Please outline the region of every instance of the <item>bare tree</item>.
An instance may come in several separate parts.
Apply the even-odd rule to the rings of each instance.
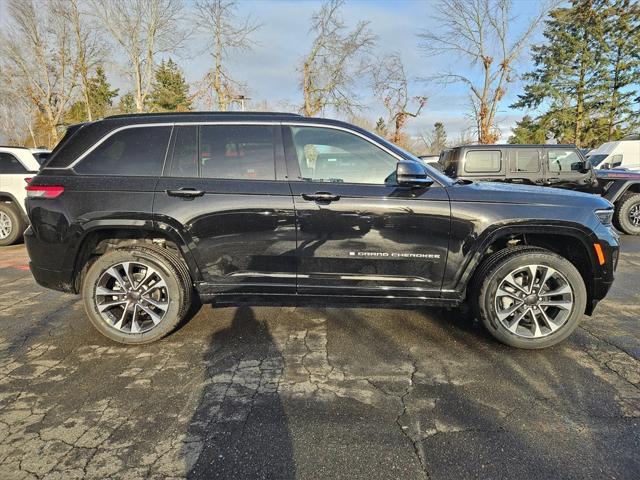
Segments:
[[[233,0],[196,0],[195,7],[195,14],[198,30],[206,35],[208,42],[208,50],[214,58],[214,68],[206,74],[200,88],[204,92],[213,91],[218,110],[226,111],[245,86],[233,79],[223,64],[233,52],[252,50],[254,43],[249,37],[262,26],[252,21],[250,17],[240,19],[236,18],[235,11],[237,7],[237,2]]]
[[[387,125],[391,126],[390,137],[391,142],[402,144],[405,140],[403,130],[408,118],[415,118],[420,114],[427,101],[427,96],[418,96],[410,97],[407,77],[402,59],[398,53],[393,53],[382,58],[380,62],[373,70],[373,87],[376,97],[381,98],[388,113],[388,120]],[[409,109],[411,103],[416,103],[413,111]]]
[[[328,0],[312,18],[312,25],[310,32],[315,35],[310,51],[303,60],[301,86],[304,98],[303,113],[308,116],[315,116],[322,112],[326,106],[333,106],[336,110],[351,113],[360,106],[355,95],[351,90],[355,82],[370,67],[363,59],[375,42],[375,37],[368,29],[369,22],[360,21],[353,30],[349,32],[339,12],[345,0]]]
[[[505,95],[509,84],[515,80],[515,66],[531,36],[546,13],[547,8],[542,8],[526,25],[520,32],[515,33],[510,30],[514,23],[511,0],[438,0],[435,6],[435,22],[439,27],[437,31],[425,31],[419,34],[421,48],[427,56],[444,54],[457,56],[468,59],[473,67],[479,67],[481,73],[477,78],[472,72],[462,74],[466,69],[437,75],[443,83],[461,82],[469,86],[472,97],[472,111],[477,130],[478,142],[483,143],[494,143],[500,135],[496,127],[496,114],[501,101]]]
[[[1,61],[0,70],[5,78],[5,83],[16,93],[29,99],[32,107],[31,114],[40,119],[46,132],[48,146],[57,143],[59,136],[58,128],[62,121],[64,113],[74,93],[77,79],[77,66],[72,53],[72,38],[71,29],[66,19],[59,14],[59,4],[53,1],[42,4],[29,0],[9,0],[7,7],[9,19],[4,32],[0,33],[0,53]]]
[[[87,120],[93,121],[93,115],[90,98],[91,91],[90,75],[98,64],[104,60],[105,55],[105,51],[102,45],[102,40],[99,31],[91,21],[87,13],[81,10],[80,0],[60,0],[56,5],[60,15],[65,17],[69,23],[73,34],[73,41],[75,49],[75,58],[81,86],[83,100],[86,110]]]
[[[181,46],[188,33],[179,25],[183,7],[182,0],[93,0],[94,10],[101,23],[126,56],[128,63],[126,72],[133,82],[133,89],[136,111],[141,112],[145,110],[145,103],[151,87],[156,60],[159,55],[174,52]]]

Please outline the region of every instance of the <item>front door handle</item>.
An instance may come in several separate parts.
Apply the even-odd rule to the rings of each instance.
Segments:
[[[167,195],[176,197],[187,198],[191,198],[203,196],[205,192],[200,190],[198,190],[191,188],[181,188],[177,190],[166,190]]]
[[[313,194],[301,194],[302,198],[308,201],[326,202],[330,202],[339,200],[341,196],[326,192],[317,192]]]

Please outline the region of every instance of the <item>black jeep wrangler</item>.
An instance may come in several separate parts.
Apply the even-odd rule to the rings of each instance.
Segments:
[[[71,127],[27,189],[31,226],[25,234],[33,275],[42,286],[82,294],[89,320],[107,337],[123,343],[148,343],[169,334],[186,316],[192,302],[281,304],[299,301],[324,305],[460,305],[466,298],[491,334],[506,344],[526,348],[543,348],[567,338],[585,312],[589,314],[611,287],[618,254],[618,237],[611,227],[612,205],[603,198],[576,192],[492,183],[457,183],[434,169],[423,167],[415,157],[369,132],[342,122],[288,114],[204,113],[117,116]]]
[[[562,188],[600,195],[614,204],[615,212],[612,223],[625,234],[640,235],[640,173],[627,172],[623,170],[595,170],[575,145],[468,145],[445,150],[439,157],[438,168],[451,178],[479,181],[496,181]]]

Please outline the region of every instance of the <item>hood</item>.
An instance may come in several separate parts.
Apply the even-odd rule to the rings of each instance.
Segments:
[[[591,209],[603,209],[612,207],[610,202],[598,195],[567,190],[557,188],[520,185],[498,182],[475,182],[467,185],[458,184],[448,188],[449,194],[452,201],[481,202],[490,203],[531,204],[567,206],[583,207]]]
[[[640,181],[640,172],[634,172],[620,169],[614,170],[608,170],[596,169],[595,172],[598,179],[607,180],[624,179]]]

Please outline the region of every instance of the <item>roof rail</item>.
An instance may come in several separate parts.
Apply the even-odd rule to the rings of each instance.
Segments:
[[[219,116],[282,116],[301,117],[301,115],[296,113],[284,112],[245,111],[241,112],[235,111],[187,111],[183,112],[169,112],[141,113],[121,114],[105,117],[105,119],[133,118],[138,117],[169,116],[212,116],[210,115]]]

